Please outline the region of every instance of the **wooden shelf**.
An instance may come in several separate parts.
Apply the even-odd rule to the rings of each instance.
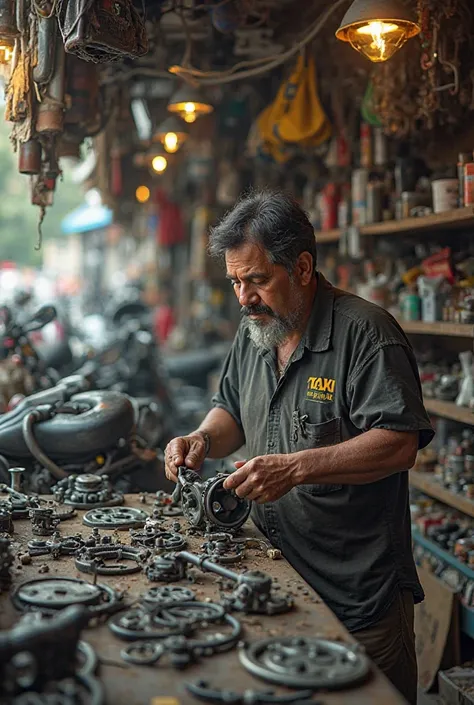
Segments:
[[[474,413],[469,408],[457,406],[456,404],[429,398],[424,398],[424,405],[427,411],[436,415],[462,423],[466,425],[474,425]]]
[[[360,235],[364,237],[370,236],[418,234],[446,229],[460,229],[472,227],[474,230],[474,207],[468,207],[422,217],[414,217],[365,225],[360,227]],[[317,243],[331,243],[336,242],[340,239],[342,232],[341,228],[328,231],[315,233]]]
[[[439,322],[430,323],[419,321],[398,321],[405,332],[413,334],[446,336],[457,337],[470,338],[474,337],[474,325],[470,324]]]
[[[421,472],[412,470],[410,473],[410,485],[415,488],[423,492],[433,498],[469,516],[474,518],[474,501],[462,495],[456,494],[445,488],[440,483],[436,481],[432,473]]]

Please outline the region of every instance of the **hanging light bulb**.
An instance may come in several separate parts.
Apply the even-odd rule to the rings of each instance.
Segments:
[[[411,12],[398,0],[355,0],[346,13],[336,34],[336,38],[350,43],[353,48],[374,62],[383,62],[389,59],[404,45],[407,40],[420,32],[420,27],[415,20]]]
[[[169,116],[156,130],[153,136],[153,142],[161,142],[167,152],[172,154],[178,151],[182,145],[186,140],[188,136],[188,132],[186,126],[174,116]]]
[[[15,12],[15,3],[10,0],[0,0],[0,64],[4,65],[8,65],[12,60],[15,43],[15,39],[19,34],[16,23]]]
[[[186,123],[191,124],[195,122],[198,117],[212,113],[214,108],[210,103],[205,100],[200,91],[184,83],[173,96],[168,104],[167,108],[169,112],[179,115]]]

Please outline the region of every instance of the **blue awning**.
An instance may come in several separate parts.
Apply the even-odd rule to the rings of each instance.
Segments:
[[[63,234],[83,233],[107,227],[113,223],[113,211],[104,205],[92,205],[85,203],[72,211],[61,221],[61,230]]]

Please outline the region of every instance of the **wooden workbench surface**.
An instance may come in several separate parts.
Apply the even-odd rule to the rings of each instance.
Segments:
[[[184,683],[188,681],[207,680],[213,685],[232,689],[238,692],[248,689],[265,690],[273,686],[251,676],[240,664],[236,650],[206,658],[184,671],[177,671],[164,663],[149,667],[130,666],[121,660],[119,651],[128,643],[118,640],[105,624],[84,631],[82,638],[94,647],[102,663],[98,674],[105,685],[107,705],[148,705],[152,697],[163,696],[177,697],[180,703],[198,703],[185,690]],[[244,640],[252,641],[270,636],[308,635],[337,639],[348,642],[352,639],[330,610],[284,560],[273,561],[257,549],[246,550],[243,562],[229,568],[237,570],[259,568],[278,580],[283,591],[291,591],[295,597],[295,609],[285,614],[271,617],[236,613],[244,628]],[[365,684],[338,692],[323,694],[316,699],[327,705],[401,705],[405,702],[379,671],[375,669]],[[50,556],[33,557],[31,565],[20,566],[16,559],[13,574],[12,588],[24,581],[39,577],[75,577],[88,580],[93,576],[78,572],[73,557],[62,557],[54,561]],[[127,591],[126,602],[131,603],[142,593],[157,583],[150,583],[142,572],[124,577],[98,576],[97,582]],[[198,599],[218,599],[219,591],[215,575],[199,573],[197,583],[188,586],[196,592]],[[15,553],[25,551],[27,542],[32,538],[29,520],[15,521],[15,531],[13,538]],[[8,628],[20,617],[12,606],[8,595],[4,594],[0,596],[0,629]],[[83,511],[78,511],[76,518],[63,522],[60,526],[62,535],[67,536],[80,532],[87,537],[92,530],[82,524]],[[145,504],[140,503],[137,496],[127,496],[126,505],[136,506],[152,513],[152,498]],[[203,538],[189,537],[188,550],[199,552]],[[245,535],[256,535],[256,529],[249,523],[244,530]],[[119,532],[122,543],[129,543],[128,532]],[[178,521],[185,525],[184,519],[180,517]]]

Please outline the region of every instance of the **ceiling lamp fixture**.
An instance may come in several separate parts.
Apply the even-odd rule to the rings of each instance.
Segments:
[[[153,157],[151,163],[152,168],[154,172],[161,174],[165,171],[168,165],[167,158],[162,155],[158,155]]]
[[[11,62],[15,45],[15,40],[19,35],[16,23],[15,12],[15,3],[10,0],[0,0],[0,64],[7,65]]]
[[[159,141],[164,147],[167,152],[172,154],[178,151],[188,137],[188,131],[186,126],[175,116],[169,116],[156,130],[153,137],[153,141]]]
[[[183,84],[170,99],[167,107],[168,111],[175,115],[179,115],[186,123],[190,124],[195,122],[198,117],[212,113],[214,108],[209,102],[205,100],[203,96],[199,90],[187,84]]]
[[[343,41],[350,42],[353,48],[374,62],[383,62],[389,59],[404,45],[407,40],[420,32],[420,27],[411,12],[398,0],[354,0],[344,16],[340,26],[336,33],[336,37]]]

